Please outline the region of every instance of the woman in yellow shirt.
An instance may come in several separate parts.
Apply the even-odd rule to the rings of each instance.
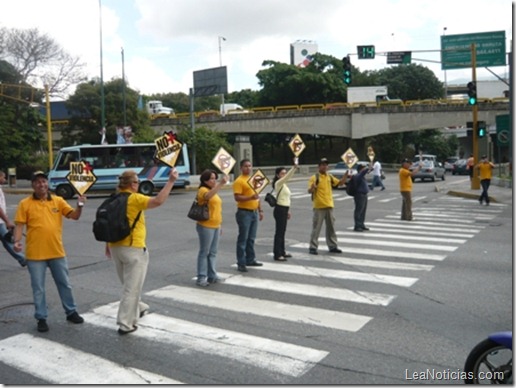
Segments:
[[[197,258],[197,280],[196,285],[204,287],[212,283],[220,282],[224,279],[218,277],[216,270],[216,259],[219,237],[221,233],[222,215],[222,201],[218,194],[218,192],[223,185],[227,183],[228,178],[225,174],[218,183],[218,174],[212,170],[205,170],[200,177],[200,183],[197,195],[197,202],[202,205],[208,202],[209,212],[209,219],[205,221],[198,221],[196,227],[199,238],[200,246]]]
[[[492,169],[495,167],[493,163],[489,162],[486,155],[483,155],[480,162],[477,164],[476,168],[478,169],[480,178],[480,183],[483,190],[479,198],[480,205],[482,205],[484,200],[486,201],[486,205],[489,205],[489,200],[488,191],[490,183],[492,176]]]

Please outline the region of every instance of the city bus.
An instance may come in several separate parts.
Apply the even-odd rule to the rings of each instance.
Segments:
[[[88,144],[71,146],[60,149],[55,159],[54,164],[48,175],[49,187],[55,194],[69,200],[76,194],[74,189],[66,178],[70,170],[70,162],[87,161],[93,168],[93,174],[98,178],[90,190],[95,191],[116,191],[119,182],[118,178],[124,171],[133,170],[137,173],[140,181],[138,192],[150,196],[155,190],[163,187],[167,181],[170,169],[167,165],[154,158],[156,147],[154,143],[143,143],[139,144],[120,144],[92,145]],[[184,143],[175,165],[179,176],[173,187],[184,187],[190,184],[190,167],[187,147]]]

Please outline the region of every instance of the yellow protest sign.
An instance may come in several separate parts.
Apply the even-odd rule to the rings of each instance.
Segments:
[[[292,151],[296,157],[300,157],[298,156],[303,152],[306,147],[306,146],[299,134],[296,134],[291,140],[289,143],[289,146]]]
[[[369,145],[367,154],[369,158],[371,163],[372,163],[375,157],[375,153],[372,146],[370,146]]]
[[[341,158],[349,168],[351,168],[357,163],[358,159],[357,155],[356,155],[352,149],[353,148],[348,148],[345,153],[341,156]]]
[[[164,132],[164,134],[155,140],[156,148],[155,158],[158,159],[170,167],[174,167],[182,149],[182,143],[179,142],[173,132]]]
[[[269,179],[263,173],[259,168],[248,180],[248,182],[247,182],[252,189],[258,194],[260,194],[263,190],[269,183]]]
[[[221,146],[219,150],[213,159],[212,162],[220,171],[227,175],[231,172],[236,162],[232,155]]]
[[[96,182],[97,178],[93,173],[93,169],[89,163],[85,161],[81,161],[77,162],[70,162],[70,171],[67,175],[66,178],[79,195],[84,195],[93,185]]]

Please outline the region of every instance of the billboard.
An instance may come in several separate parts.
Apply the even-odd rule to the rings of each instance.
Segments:
[[[318,51],[318,45],[314,41],[302,40],[303,41],[298,40],[290,45],[290,64],[295,65],[301,67],[306,67],[312,60],[311,56]]]

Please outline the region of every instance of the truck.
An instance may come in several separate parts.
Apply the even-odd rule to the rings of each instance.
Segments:
[[[477,97],[480,99],[485,98],[489,99],[498,98],[498,99],[509,98],[509,86],[501,80],[487,80],[485,81],[481,80],[476,82],[477,88]]]
[[[175,114],[174,109],[168,107],[164,107],[162,103],[162,101],[156,100],[151,100],[146,103],[146,110],[152,117],[169,116],[173,115]]]
[[[349,104],[362,105],[369,105],[376,106],[379,102],[384,101],[389,101],[388,92],[388,86],[365,86],[361,87],[347,87],[347,101]]]
[[[225,104],[220,104],[220,113],[222,116],[233,114],[251,113],[248,111],[250,110],[245,110],[241,105],[234,103],[223,103]]]

